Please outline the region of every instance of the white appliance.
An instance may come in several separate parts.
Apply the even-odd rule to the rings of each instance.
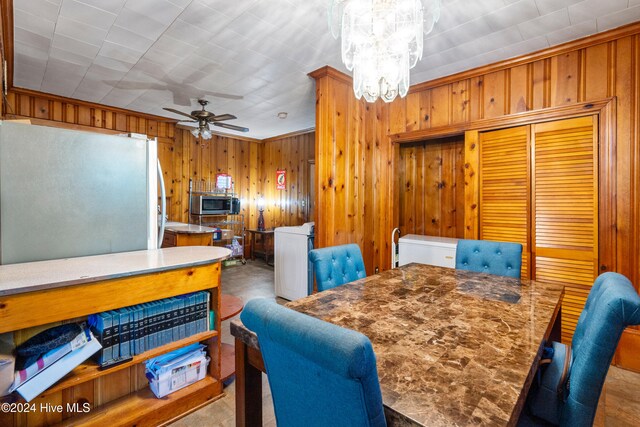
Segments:
[[[313,248],[314,222],[310,222],[299,226],[275,227],[274,238],[275,295],[289,300],[293,300],[305,297],[311,294],[313,290],[313,284],[312,269],[309,264],[308,253]]]
[[[158,175],[157,142],[153,140],[70,130],[5,121],[0,123],[0,264],[7,264],[157,248],[158,244]]]
[[[399,239],[399,265],[402,266],[413,262],[418,263],[444,267],[455,268],[456,246],[459,239],[442,237],[409,234],[404,236]]]

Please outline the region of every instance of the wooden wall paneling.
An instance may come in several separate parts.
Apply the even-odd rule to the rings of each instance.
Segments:
[[[480,159],[479,132],[474,130],[465,132],[464,159],[464,204],[465,208],[464,213],[464,239],[479,240],[479,177]]]
[[[408,145],[400,148],[400,156],[399,163],[396,169],[398,174],[398,178],[400,213],[400,220],[398,225],[403,235],[410,234],[425,234],[417,232],[417,223],[423,225],[421,220],[415,218],[416,213],[423,204],[422,197],[417,201],[416,187],[422,187],[422,173],[421,173],[419,182],[416,172],[419,166],[421,172],[422,172],[422,155],[418,160],[417,155],[418,147],[415,145]],[[422,192],[418,193],[422,196]]]
[[[531,92],[532,86],[530,85],[532,68],[531,64],[525,64],[511,69],[509,82],[510,86],[509,91],[510,96],[509,105],[509,113],[512,114],[527,111],[531,109]]]
[[[411,93],[406,96],[405,101],[405,115],[406,113],[405,122],[405,131],[411,131],[420,129],[421,121],[422,121],[420,104],[421,100],[421,93]]]
[[[389,131],[388,129],[389,134],[398,133],[406,131],[407,127],[407,123],[406,112],[407,111],[405,98],[397,97],[393,102],[389,104]]]
[[[260,189],[259,161],[259,149],[262,144],[250,144],[249,151],[249,174],[248,176],[249,182],[247,198],[245,204],[248,204],[248,208],[249,216],[245,220],[247,228],[257,228],[258,211],[257,202],[261,192]]]
[[[507,71],[503,70],[485,75],[483,81],[483,95],[484,101],[483,106],[484,118],[498,117],[507,114],[508,99],[506,99],[508,83],[507,75]]]
[[[450,85],[444,85],[430,90],[430,103],[431,107],[430,120],[430,127],[444,126],[450,124],[450,116],[451,112],[450,108],[451,96],[451,89]]]
[[[460,238],[464,238],[465,234],[465,213],[466,209],[465,202],[465,143],[465,137],[463,133],[459,138],[459,143],[454,147],[455,153],[455,157],[453,161],[453,165],[455,172],[455,199],[454,203],[455,215],[455,233],[454,237]]]
[[[440,180],[442,165],[442,147],[438,144],[427,144],[423,153],[424,161],[424,185],[423,189],[425,198],[424,209],[425,225],[424,227],[426,235],[441,236],[441,197]]]
[[[420,119],[419,124],[419,129],[427,129],[431,127],[431,114],[432,116],[431,107],[431,90],[424,90],[416,93],[419,98],[419,115]],[[414,104],[407,104],[408,107]],[[410,117],[410,113],[408,113],[408,117]]]
[[[551,85],[551,102],[550,106],[557,106],[580,102],[578,95],[578,90],[580,79],[580,73],[579,69],[580,59],[580,51],[575,51],[552,57],[550,61]]]
[[[628,237],[638,230],[638,223],[633,221],[633,216],[638,214],[638,208],[633,208],[631,196],[635,186],[633,178],[639,159],[634,156],[634,149],[638,144],[637,115],[636,110],[640,99],[634,91],[638,84],[636,68],[640,65],[635,62],[634,54],[638,48],[637,38],[628,37],[616,41],[615,58],[615,95],[617,99],[617,160],[616,165],[618,178],[616,182],[618,199],[616,216],[617,238],[617,254],[616,271],[631,278],[635,277],[634,285],[638,286],[638,269],[636,263],[628,263],[629,258],[638,260],[638,249],[634,255],[633,241]]]
[[[484,106],[483,99],[484,97],[483,76],[476,76],[469,79],[469,121],[478,120],[484,118]]]
[[[610,52],[612,44],[608,43],[589,47],[584,50],[583,61],[581,65],[584,71],[581,74],[584,80],[581,89],[581,99],[586,101],[602,99],[612,95],[610,85],[611,74],[612,66]]]
[[[548,93],[548,83],[549,79],[547,69],[548,71],[548,60],[544,59],[533,62],[530,64],[532,69],[532,74],[530,83],[532,99],[531,104],[533,109],[537,110],[548,107],[549,105],[547,93]]]
[[[470,111],[469,99],[470,91],[469,93],[470,82],[468,79],[457,82],[451,84],[451,100],[450,105],[451,109],[450,116],[450,123],[460,123],[469,121]]]

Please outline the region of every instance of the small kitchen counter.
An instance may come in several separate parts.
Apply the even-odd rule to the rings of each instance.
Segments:
[[[22,293],[56,288],[161,272],[183,268],[206,265],[219,262],[229,257],[231,253],[230,249],[210,246],[185,246],[179,247],[108,254],[6,265],[0,265],[0,296],[4,296]]]

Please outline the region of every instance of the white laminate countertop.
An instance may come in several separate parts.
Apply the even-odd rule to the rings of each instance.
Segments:
[[[0,296],[22,293],[67,286],[90,283],[105,280],[159,272],[187,267],[211,264],[226,259],[231,255],[231,251],[225,248],[212,246],[185,246],[169,248],[118,253],[72,258],[4,265],[0,265]]]
[[[211,233],[215,232],[215,229],[210,227],[202,226],[195,224],[189,224],[177,222],[167,222],[165,226],[165,230],[174,232],[180,234],[198,234]]]

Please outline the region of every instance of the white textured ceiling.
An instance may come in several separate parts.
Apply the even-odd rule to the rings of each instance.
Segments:
[[[211,102],[208,109],[218,114],[229,113],[239,117],[227,123],[250,127],[250,132],[243,135],[260,139],[312,127],[315,121],[314,83],[306,74],[325,65],[347,72],[340,60],[340,42],[332,38],[328,29],[326,9],[329,0],[14,0],[15,43],[14,86],[26,88],[172,118],[180,118],[161,109],[165,106],[187,111],[199,108],[196,99],[204,97]],[[417,83],[534,51],[640,20],[640,0],[443,0],[442,15],[433,32],[425,38],[423,60],[411,71],[411,84]],[[276,117],[280,111],[289,112],[285,121]]]

